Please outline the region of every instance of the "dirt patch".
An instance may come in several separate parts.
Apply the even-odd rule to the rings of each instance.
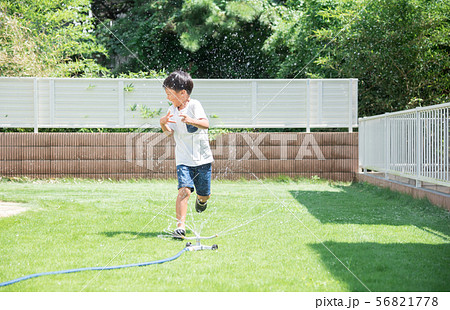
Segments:
[[[0,202],[0,218],[5,217],[7,217],[15,215],[25,211],[29,209],[25,207],[24,206],[24,205],[20,203],[6,202]]]

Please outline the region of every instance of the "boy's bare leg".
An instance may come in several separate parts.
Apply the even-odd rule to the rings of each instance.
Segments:
[[[179,189],[177,198],[176,203],[176,212],[177,224],[177,228],[180,228],[185,229],[185,221],[187,213],[188,200],[189,200],[191,194],[191,190],[188,188],[184,187]]]

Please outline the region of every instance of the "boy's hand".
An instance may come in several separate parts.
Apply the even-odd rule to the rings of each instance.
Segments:
[[[180,114],[178,115],[182,118],[181,120],[182,122],[190,125],[193,125],[195,121],[192,118],[185,114]]]
[[[170,113],[170,110],[166,115],[160,118],[160,124],[162,125],[166,125],[168,123],[177,123],[174,121],[169,119],[174,115]]]
[[[181,121],[184,123],[195,126],[196,127],[200,129],[209,129],[209,121],[206,119],[201,118],[199,119],[194,119],[185,114],[179,114],[179,115],[182,119]]]

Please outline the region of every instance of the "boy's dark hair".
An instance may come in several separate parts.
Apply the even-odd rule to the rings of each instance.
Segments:
[[[193,81],[189,73],[180,70],[172,72],[165,80],[164,79],[163,86],[164,88],[168,88],[177,91],[177,92],[185,89],[189,96],[190,95],[193,89]]]

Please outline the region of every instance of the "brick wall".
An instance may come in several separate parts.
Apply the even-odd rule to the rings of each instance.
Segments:
[[[175,178],[174,140],[162,134],[148,133],[0,133],[0,176],[24,176],[40,178],[68,177],[125,179],[134,178]],[[234,133],[216,137],[211,143],[215,161],[213,168],[214,178],[223,179],[230,179],[262,177],[275,177],[279,175],[312,177],[316,175],[322,178],[352,182],[358,170],[358,133]]]

